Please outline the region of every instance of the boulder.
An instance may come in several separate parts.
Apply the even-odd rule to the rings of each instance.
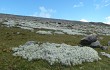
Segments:
[[[89,35],[81,39],[80,44],[80,45],[84,46],[88,46],[92,43],[97,41],[97,35],[96,34],[92,34],[90,35]]]
[[[96,34],[93,34],[86,36],[85,39],[92,43],[93,42],[97,41],[97,35]]]
[[[96,42],[92,42],[90,45],[90,47],[97,48],[101,46],[100,41],[97,40]]]
[[[88,41],[89,40],[83,39],[80,41],[80,45],[83,46],[88,46],[92,43]]]

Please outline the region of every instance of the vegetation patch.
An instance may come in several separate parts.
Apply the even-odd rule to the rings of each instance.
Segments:
[[[43,43],[39,45],[40,44],[35,44],[35,42],[34,41],[31,41],[27,42],[25,43],[27,44],[21,45],[18,47],[12,49],[14,53],[13,52],[13,56],[21,56],[23,58],[28,60],[29,61],[35,60],[38,59],[42,59],[47,61],[51,64],[49,65],[53,65],[56,61],[56,63],[61,63],[63,65],[70,65],[68,66],[74,65],[72,66],[82,64],[82,62],[91,62],[101,60],[101,59],[98,55],[97,51],[96,51],[93,49],[89,47],[83,47],[77,46],[73,46],[62,43],[63,44],[49,43]],[[58,46],[60,47],[57,47]]]

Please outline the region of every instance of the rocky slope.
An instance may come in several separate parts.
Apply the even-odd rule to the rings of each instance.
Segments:
[[[84,35],[94,33],[101,35],[110,35],[110,26],[106,24],[99,22],[82,22],[78,21],[64,20],[59,19],[45,18],[38,17],[26,16],[15,15],[7,14],[0,14],[0,25],[2,26],[6,25],[4,26],[11,27],[20,27],[18,28],[28,29],[32,31],[35,31],[35,29],[46,29],[53,30],[67,34],[74,35]]]

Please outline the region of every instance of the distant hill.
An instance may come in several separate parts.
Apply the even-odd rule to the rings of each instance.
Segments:
[[[1,13],[0,16],[0,23],[2,23],[2,24],[7,26],[8,27],[19,27],[19,28],[32,30],[39,29],[48,29],[62,32],[67,34],[76,35],[74,34],[82,35],[96,33],[100,35],[110,35],[110,25],[102,23],[103,22],[84,22],[72,20],[57,19],[49,18],[38,17],[28,16],[23,16],[19,15],[5,14]]]
[[[40,17],[28,16],[16,15],[10,14],[6,14],[0,13],[0,18],[7,18],[12,19],[16,19],[29,20],[33,21],[32,20],[34,21],[42,22],[46,23],[44,22],[52,23],[50,22],[55,23],[68,23],[81,24],[86,24],[91,23],[89,24],[94,24],[98,25],[99,24],[100,26],[100,24],[103,25],[108,25],[101,22],[84,22],[73,20],[57,19],[49,18]],[[97,24],[97,23],[98,23],[98,24]]]

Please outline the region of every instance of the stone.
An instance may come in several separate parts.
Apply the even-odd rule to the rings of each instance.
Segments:
[[[101,46],[100,48],[103,50],[108,50],[108,46]]]
[[[80,41],[80,45],[83,46],[88,46],[92,43],[87,40],[83,39]]]
[[[81,39],[80,44],[83,46],[88,46],[92,43],[97,41],[97,35],[96,34],[93,34],[89,35]]]
[[[103,55],[109,58],[110,58],[110,54],[103,52],[101,52],[101,55]]]
[[[86,36],[85,39],[91,42],[91,43],[97,41],[97,35],[96,34],[93,34]]]
[[[100,41],[97,40],[96,42],[92,42],[90,45],[90,47],[97,48],[101,46]]]

